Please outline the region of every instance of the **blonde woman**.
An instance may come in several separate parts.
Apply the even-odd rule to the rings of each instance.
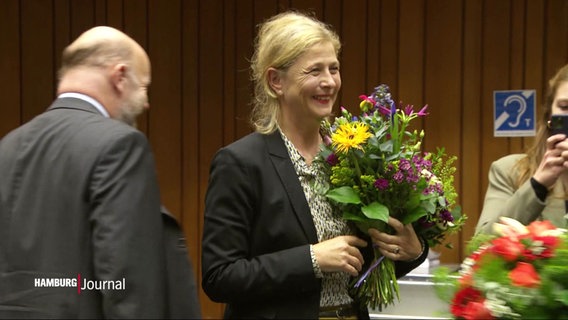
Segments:
[[[339,58],[340,42],[337,35],[325,24],[309,16],[295,12],[286,12],[271,18],[260,26],[252,60],[252,79],[255,85],[254,111],[252,117],[255,132],[218,151],[213,160],[206,200],[202,249],[202,285],[205,292],[214,301],[226,303],[225,318],[237,318],[314,319],[320,317],[369,318],[367,307],[358,303],[349,295],[348,288],[350,278],[358,275],[372,258],[371,242],[383,249],[386,256],[396,261],[397,274],[401,276],[416,267],[426,258],[428,248],[423,248],[411,226],[404,226],[394,219],[391,224],[399,234],[389,235],[373,232],[373,239],[364,239],[341,219],[324,197],[313,190],[311,182],[324,178],[317,164],[312,162],[319,150],[322,139],[319,133],[321,120],[330,115],[341,86]]]

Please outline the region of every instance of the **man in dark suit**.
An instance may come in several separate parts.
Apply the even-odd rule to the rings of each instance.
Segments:
[[[109,27],[95,27],[85,32],[64,50],[56,99],[47,111],[5,136],[0,143],[0,318],[165,318],[170,316],[169,292],[178,292],[168,282],[169,267],[164,247],[168,243],[160,211],[160,198],[153,156],[146,137],[132,126],[137,116],[148,107],[147,89],[150,83],[150,61],[144,49],[126,34]]]

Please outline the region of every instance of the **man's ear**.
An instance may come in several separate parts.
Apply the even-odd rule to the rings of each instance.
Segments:
[[[281,71],[278,70],[274,68],[269,68],[267,72],[268,83],[273,92],[277,95],[281,95],[282,93],[282,76]]]
[[[110,78],[113,85],[117,90],[121,91],[121,92],[125,90],[126,83],[127,79],[128,67],[125,63],[119,63],[111,67],[111,73]]]

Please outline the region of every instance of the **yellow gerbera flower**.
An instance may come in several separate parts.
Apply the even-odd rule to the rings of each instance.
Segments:
[[[372,134],[368,131],[369,129],[367,125],[360,122],[344,123],[338,128],[336,132],[332,134],[332,145],[334,146],[338,153],[347,153],[351,148],[355,148],[362,149],[362,146]]]

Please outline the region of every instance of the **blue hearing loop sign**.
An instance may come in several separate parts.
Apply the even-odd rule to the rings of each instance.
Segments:
[[[534,136],[536,131],[536,110],[535,106],[536,94],[536,90],[505,90],[501,91],[494,91],[494,137],[511,137]]]

